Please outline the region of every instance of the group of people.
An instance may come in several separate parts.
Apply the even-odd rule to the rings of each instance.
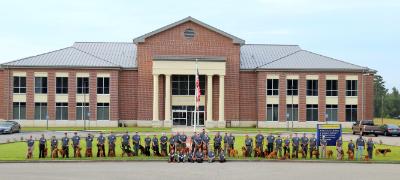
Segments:
[[[203,128],[202,132],[195,132],[189,139],[184,132],[173,133],[169,138],[164,132],[159,139],[156,134],[151,138],[148,134],[144,139],[144,144],[141,143],[141,137],[137,131],[132,137],[126,132],[121,138],[121,143],[122,155],[135,156],[142,154],[150,157],[152,149],[154,156],[169,157],[169,162],[201,162],[205,161],[213,162],[217,160],[223,162],[225,161],[225,156],[235,156],[235,136],[227,133],[222,137],[219,132],[215,134],[212,147],[210,147],[210,138],[207,132]],[[272,133],[267,136],[263,135],[259,132],[254,139],[246,134],[243,148],[243,156],[250,157],[266,157],[274,154],[276,158],[299,158],[300,153],[304,159],[309,155],[310,158],[326,158],[329,153],[327,149],[327,141],[324,136],[318,143],[314,133],[309,138],[305,132],[301,138],[296,132],[293,137],[288,137],[282,138],[279,134],[275,137]],[[61,140],[61,149],[58,149],[59,144],[58,140],[54,135],[50,140],[51,152],[60,152],[62,158],[69,158],[69,147],[72,146],[75,157],[81,157],[80,153],[81,149],[80,136],[75,132],[73,137],[69,138],[67,132]],[[112,132],[106,138],[102,132],[97,138],[97,157],[106,157],[105,145],[108,145],[107,157],[115,157],[116,142],[117,138]],[[354,145],[352,139],[348,144],[348,149],[347,153],[351,152],[354,155],[356,148],[357,152],[356,159],[362,159],[364,149],[367,147],[368,157],[372,159],[374,143],[370,137],[367,142],[360,136]],[[93,142],[95,137],[89,133],[85,138],[86,146],[85,157],[92,157]],[[47,140],[42,133],[42,137],[39,140],[39,158],[45,158],[47,153]],[[336,143],[337,159],[343,159],[344,155],[342,138],[339,138]],[[31,137],[27,140],[28,150],[28,156],[32,154],[35,141]],[[59,153],[55,153],[57,157]]]

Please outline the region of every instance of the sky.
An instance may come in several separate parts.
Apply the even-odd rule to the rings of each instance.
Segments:
[[[132,42],[132,39],[166,25],[190,16],[245,40],[249,44],[298,44],[303,49],[377,70],[379,75],[383,76],[387,88],[400,87],[400,79],[396,72],[400,66],[399,54],[400,50],[400,0],[394,0],[283,0],[200,0],[194,1],[186,0],[58,0],[0,0],[0,63],[2,63],[67,47],[78,41],[95,41]]]

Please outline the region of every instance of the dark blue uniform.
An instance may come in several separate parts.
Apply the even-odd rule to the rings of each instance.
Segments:
[[[100,157],[100,155],[103,157],[105,157],[105,142],[106,138],[101,134],[100,135],[97,139],[98,144],[96,145],[98,146],[97,157]]]
[[[63,137],[62,140],[62,149],[64,153],[63,154],[63,159],[64,157],[69,158],[69,138],[67,137]]]
[[[134,151],[134,155],[137,156],[139,155],[140,137],[137,133],[136,135],[132,136],[133,147]]]
[[[300,138],[298,137],[293,137],[292,140],[292,144],[293,150],[292,154],[294,154],[294,157],[297,158],[298,158],[299,146],[300,142]],[[293,158],[293,155],[292,156]]]
[[[166,154],[167,156],[167,147],[168,137],[164,135],[162,136],[161,136],[160,140],[161,150],[161,154],[165,156]]]
[[[214,137],[214,152],[215,154],[219,154],[221,150],[222,138],[222,136],[218,135]]]
[[[39,141],[39,158],[45,158],[45,149],[47,140],[43,137],[41,137]]]

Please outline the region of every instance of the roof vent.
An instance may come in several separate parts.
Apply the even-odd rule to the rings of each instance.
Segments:
[[[184,31],[184,36],[189,39],[193,38],[195,35],[195,31],[193,29],[189,28]]]

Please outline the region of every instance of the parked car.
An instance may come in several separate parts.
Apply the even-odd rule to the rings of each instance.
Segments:
[[[21,129],[21,127],[19,123],[14,121],[0,121],[0,134],[11,133],[9,134],[14,133],[19,133]]]
[[[354,123],[352,127],[353,135],[358,134],[363,135],[367,135],[372,134],[376,136],[377,136],[382,133],[382,129],[378,126],[374,124],[373,120],[362,120]]]
[[[399,136],[400,134],[400,129],[398,125],[390,124],[385,124],[381,126],[380,125],[381,130],[380,134],[386,136],[391,136],[395,135]]]

